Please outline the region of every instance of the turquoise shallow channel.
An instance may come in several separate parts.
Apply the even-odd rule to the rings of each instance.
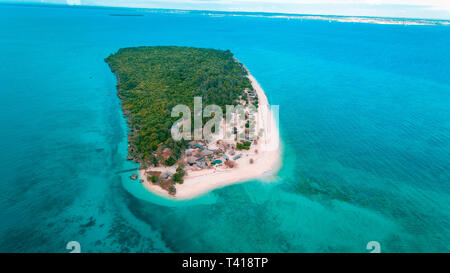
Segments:
[[[80,241],[82,252],[368,252],[365,245],[370,241],[380,241],[382,252],[449,252],[450,238],[450,26],[420,26],[386,25],[240,16],[208,16],[197,12],[173,13],[139,10],[97,8],[0,5],[0,102],[2,131],[0,145],[0,252],[68,252],[65,245],[70,241]],[[116,80],[103,59],[121,47],[171,45],[229,49],[248,68],[264,89],[271,104],[278,105],[283,146],[282,165],[275,182],[253,181],[221,188],[193,200],[177,202],[164,199],[145,191],[139,183],[128,178],[134,172],[120,172],[137,166],[127,161],[126,125],[115,89]],[[118,13],[138,13],[144,16],[109,16]]]

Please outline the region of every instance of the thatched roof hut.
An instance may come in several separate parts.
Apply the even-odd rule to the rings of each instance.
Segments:
[[[212,155],[214,153],[212,151],[208,150],[202,150],[200,154],[201,157],[208,156],[208,155]]]

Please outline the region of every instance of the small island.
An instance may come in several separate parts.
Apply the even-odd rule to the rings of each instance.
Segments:
[[[255,178],[275,172],[279,166],[280,150],[278,146],[279,134],[266,97],[262,89],[250,73],[233,55],[229,50],[222,50],[169,46],[125,48],[105,59],[117,79],[117,94],[121,100],[123,113],[128,125],[128,155],[127,159],[139,163],[139,177],[133,174],[132,179],[139,181],[149,190],[160,195],[177,199],[189,199],[222,186]],[[194,97],[201,97],[203,105],[218,105],[225,114],[228,106],[242,106],[245,122],[242,128],[232,128],[236,138],[212,139],[183,139],[175,141],[170,131],[179,118],[171,116],[171,110],[178,105],[185,105],[191,109],[195,108]],[[213,118],[201,115],[202,125]],[[214,131],[226,128],[224,120]],[[236,136],[241,132],[245,136],[243,140]],[[248,137],[252,131],[256,137]]]

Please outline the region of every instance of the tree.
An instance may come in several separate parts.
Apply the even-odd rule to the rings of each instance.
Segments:
[[[170,186],[168,192],[169,190],[169,194],[174,195],[176,194],[176,190],[175,186]]]
[[[176,170],[176,172],[182,175],[183,177],[185,174],[185,169],[184,171],[185,165],[181,163],[180,163]]]
[[[173,166],[176,162],[176,161],[173,157],[169,157],[165,162],[165,165],[168,166]]]
[[[236,105],[245,94],[244,89],[252,87],[242,64],[236,62],[231,52],[212,49],[168,46],[149,47],[124,48],[104,59],[118,78],[118,95],[122,101],[123,110],[128,118],[128,125],[133,132],[129,135],[129,142],[134,149],[130,153],[131,158],[138,162],[149,162],[154,165],[166,162],[158,156],[155,161],[154,155],[147,157],[147,151],[154,151],[164,145],[170,146],[174,160],[179,159],[186,146],[185,141],[175,142],[171,139],[170,129],[176,118],[171,118],[171,108],[178,104],[183,104],[193,108],[193,96],[202,96],[205,105],[215,104],[225,110],[225,105]]]
[[[237,143],[236,148],[240,150],[244,150],[242,149],[248,150],[250,149],[251,143],[250,141],[248,141],[241,143]]]
[[[177,172],[178,173],[175,173],[173,177],[173,181],[176,183],[183,184],[184,180],[183,179],[183,175]]]
[[[174,182],[177,183],[182,184],[184,182],[183,178],[185,175],[184,164],[180,163],[178,167],[177,166],[176,172],[173,177]]]
[[[150,156],[150,160],[149,158],[151,164],[154,166],[158,166],[158,160],[152,153]]]
[[[146,178],[154,184],[158,182],[159,178],[157,176],[153,175],[149,176],[148,178]]]

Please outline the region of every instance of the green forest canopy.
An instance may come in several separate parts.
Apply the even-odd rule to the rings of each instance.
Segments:
[[[123,108],[129,119],[130,128],[132,133],[130,141],[138,156],[138,161],[147,161],[153,152],[160,146],[173,141],[171,141],[170,129],[174,121],[179,118],[171,118],[171,109],[178,104],[183,104],[193,108],[193,98],[201,95],[204,106],[212,104],[220,105],[224,110],[225,105],[237,105],[239,101],[239,96],[244,94],[244,88],[252,88],[245,69],[240,63],[236,61],[230,51],[186,47],[164,46],[147,47],[124,48],[104,59],[118,78],[117,86],[118,94],[122,101]],[[245,101],[246,96],[242,96]]]

